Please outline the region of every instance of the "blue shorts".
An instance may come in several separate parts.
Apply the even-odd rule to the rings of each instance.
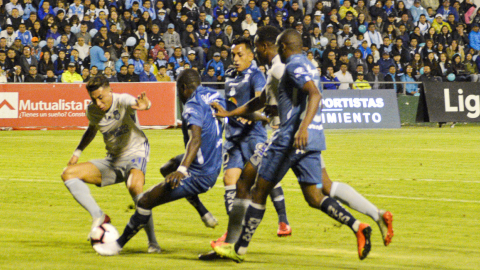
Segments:
[[[251,136],[245,140],[235,144],[229,148],[224,148],[223,165],[224,171],[228,169],[235,168],[239,168],[243,169],[244,166],[254,154],[256,149],[257,149],[257,145],[265,143],[267,137],[259,136]],[[226,145],[231,144],[230,142],[227,142]]]
[[[291,167],[299,182],[313,184],[322,184],[321,153],[320,151],[304,151],[288,147],[272,144],[270,144],[264,153],[261,164],[259,168],[259,175],[265,180],[276,184],[281,181]]]
[[[169,193],[169,200],[172,201],[183,198],[204,193],[210,189],[214,186],[217,180],[219,173],[215,174],[202,176],[191,175],[183,179],[178,187],[173,189]]]

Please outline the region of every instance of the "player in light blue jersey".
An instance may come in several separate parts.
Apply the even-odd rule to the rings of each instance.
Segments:
[[[228,216],[231,212],[236,192],[236,184],[241,175],[242,170],[259,145],[263,144],[267,139],[267,132],[261,122],[252,122],[242,117],[235,116],[227,119],[225,127],[224,164],[224,178],[225,192],[224,199]],[[250,39],[244,38],[239,38],[233,42],[232,50],[233,62],[236,68],[227,70],[226,75],[225,89],[226,101],[226,110],[233,110],[243,105],[253,98],[259,95],[266,83],[265,78],[263,74],[253,61],[254,55]],[[280,185],[274,188],[270,195],[277,211],[279,228],[277,232],[278,237],[291,235],[291,229],[286,214],[286,210],[282,187]],[[225,240],[228,237],[227,233],[217,240],[221,241]]]
[[[323,194],[322,189],[321,152],[326,149],[319,107],[321,96],[319,89],[319,75],[317,70],[306,57],[301,54],[302,41],[301,36],[294,30],[286,30],[278,37],[276,45],[282,62],[286,64],[285,71],[278,87],[278,113],[280,117],[280,124],[279,131],[275,133],[265,151],[260,165],[256,183],[252,191],[252,201],[246,212],[243,222],[242,231],[237,242],[233,244],[226,243],[215,245],[214,249],[218,255],[230,258],[238,262],[243,261],[249,243],[265,212],[266,199],[270,191],[284,176],[291,167],[298,179],[305,198],[311,207],[319,209],[341,223],[349,226],[357,236],[359,258],[364,259],[368,254],[371,247],[370,238],[371,230],[370,226],[357,220],[335,200]]]
[[[92,101],[87,107],[86,114],[89,121],[89,125],[61,177],[65,185],[77,202],[85,208],[93,218],[92,229],[104,223],[110,223],[109,215],[104,214],[91,195],[86,183],[96,185],[101,187],[123,182],[125,183],[133,199],[137,203],[145,182],[145,176],[150,147],[148,141],[139,124],[136,110],[149,110],[151,103],[143,92],[138,98],[125,94],[117,94],[113,92],[106,77],[102,75],[91,79],[86,86]],[[98,131],[102,132],[107,151],[107,158],[77,164],[80,155],[95,137]],[[149,241],[148,253],[157,253],[161,251],[156,239],[154,231],[153,220],[151,218],[145,227]]]
[[[123,233],[117,241],[93,246],[99,255],[117,255],[123,247],[149,220],[154,207],[183,198],[204,193],[214,186],[221,169],[222,147],[222,130],[221,122],[214,116],[214,112],[210,105],[211,101],[225,105],[224,99],[214,90],[201,86],[200,74],[192,69],[187,69],[180,74],[177,83],[177,90],[180,99],[185,106],[182,116],[182,128],[186,150],[184,158],[176,171],[169,174],[164,181],[156,185],[142,195],[138,202],[136,211],[125,228]]]

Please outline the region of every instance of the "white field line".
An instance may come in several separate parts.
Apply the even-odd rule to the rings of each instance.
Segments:
[[[462,200],[443,198],[437,198],[417,197],[395,196],[389,195],[367,194],[361,194],[369,197],[376,197],[396,199],[409,200],[430,201],[447,202],[470,203],[480,204],[480,200]],[[55,180],[33,179],[9,178],[0,178],[0,181],[6,181],[29,182],[34,182],[55,183],[61,183],[61,179]],[[446,180],[438,180],[438,181],[447,182],[455,181],[457,182],[476,183],[480,181],[468,181]],[[223,185],[221,182],[220,176],[217,180],[217,184],[213,187],[223,189]],[[291,191],[300,192],[300,189],[284,188],[285,191]],[[435,181],[437,180],[431,179],[425,179],[421,180],[415,180],[418,181]],[[163,180],[163,178],[148,178],[155,180],[155,179],[159,180]],[[292,176],[288,178],[293,178]]]

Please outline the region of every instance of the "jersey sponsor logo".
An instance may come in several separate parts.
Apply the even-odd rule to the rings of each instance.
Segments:
[[[120,114],[118,110],[116,110],[112,113],[114,114],[114,118],[115,120],[119,120],[120,118]]]
[[[106,135],[110,135],[116,137],[118,137],[129,132],[129,126],[127,124],[123,124],[123,125],[113,130],[106,133]]]
[[[4,93],[0,93],[0,118],[18,118],[18,110],[19,96],[18,92],[2,92]]]
[[[203,101],[207,104],[211,104],[213,102],[217,101],[220,94],[218,93],[206,93],[208,94],[200,95],[200,96]]]

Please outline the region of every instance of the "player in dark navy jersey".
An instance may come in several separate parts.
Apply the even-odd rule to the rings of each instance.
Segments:
[[[320,153],[326,148],[319,106],[321,95],[319,89],[319,76],[318,72],[308,59],[302,55],[301,47],[302,41],[301,37],[295,30],[286,30],[277,39],[278,52],[282,61],[286,64],[285,71],[278,88],[278,113],[280,117],[280,123],[279,132],[276,132],[262,159],[256,184],[252,191],[252,202],[248,208],[244,218],[242,232],[238,241],[234,244],[225,243],[214,246],[214,250],[221,256],[227,257],[239,262],[243,261],[248,245],[263,217],[265,210],[266,199],[270,191],[284,176],[290,167],[297,177],[306,200],[310,206],[321,210],[341,223],[349,226],[357,236],[359,258],[363,259],[368,255],[371,246],[370,241],[371,230],[370,226],[357,220],[334,199],[323,195],[322,190],[321,158]]]
[[[123,247],[140,229],[144,227],[151,215],[152,208],[182,198],[206,192],[214,186],[221,169],[222,145],[222,134],[223,130],[220,121],[213,116],[214,112],[209,103],[216,102],[225,105],[224,99],[214,90],[200,86],[200,76],[195,70],[189,69],[181,73],[177,81],[177,90],[180,98],[185,107],[182,116],[182,128],[186,150],[184,158],[176,171],[169,174],[163,182],[155,186],[148,191],[139,199],[136,212],[131,218],[123,233],[117,241],[93,246],[99,255],[117,255]]]

